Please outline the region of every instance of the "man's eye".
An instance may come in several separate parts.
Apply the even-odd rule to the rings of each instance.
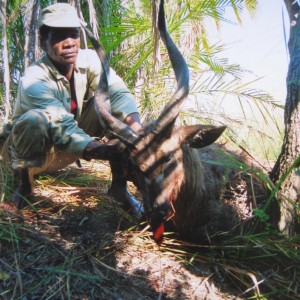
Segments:
[[[64,40],[68,38],[77,39],[80,37],[80,32],[70,32],[66,33],[61,33],[53,34],[52,37],[52,41],[55,42],[59,42]]]
[[[78,39],[80,37],[80,33],[76,32],[74,33],[73,33],[69,36],[74,39]]]

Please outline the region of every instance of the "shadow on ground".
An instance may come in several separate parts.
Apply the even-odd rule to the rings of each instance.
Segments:
[[[150,231],[142,231],[146,226],[122,210],[119,204],[105,194],[111,180],[108,165],[88,163],[81,170],[73,166],[49,176],[40,176],[36,178],[36,186],[34,206],[22,210],[21,217],[3,210],[0,216],[2,230],[0,254],[0,294],[2,299],[232,299],[242,292],[232,287],[219,271],[217,267],[212,265],[206,260],[201,261],[201,252],[197,252],[197,260],[193,261],[185,255],[183,248],[171,236],[165,246],[159,249],[152,240]],[[132,193],[136,193],[134,187],[130,187]]]

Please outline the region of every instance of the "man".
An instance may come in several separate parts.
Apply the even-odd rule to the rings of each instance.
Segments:
[[[24,198],[30,198],[33,192],[33,175],[62,168],[74,162],[79,158],[109,160],[111,165],[113,178],[109,193],[120,201],[131,202],[131,195],[127,192],[125,174],[120,164],[122,160],[118,159],[122,146],[121,142],[113,141],[106,144],[99,143],[92,137],[100,137],[103,133],[96,113],[94,109],[94,93],[98,85],[101,66],[100,61],[95,51],[87,49],[80,49],[80,41],[81,23],[74,8],[70,5],[65,3],[57,3],[46,8],[42,11],[40,23],[40,38],[41,46],[45,53],[43,57],[28,68],[20,81],[18,93],[13,113],[11,130],[2,150],[2,155],[5,160],[10,160],[15,171],[19,176],[19,185],[14,197],[16,205],[21,209],[24,205]],[[121,79],[111,69],[109,84],[112,114],[136,131],[140,128],[140,119],[134,99]]]

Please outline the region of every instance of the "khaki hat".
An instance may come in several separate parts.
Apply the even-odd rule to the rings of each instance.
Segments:
[[[74,7],[69,4],[65,3],[58,3],[49,6],[42,10],[39,27],[40,26],[45,25],[50,27],[71,28],[76,28],[81,27],[81,24],[86,25],[86,23],[80,20],[78,16]]]

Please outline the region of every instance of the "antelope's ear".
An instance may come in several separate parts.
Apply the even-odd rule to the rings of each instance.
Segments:
[[[202,148],[210,145],[216,141],[219,138],[226,128],[226,126],[222,126],[200,125],[191,125],[193,126],[180,127],[182,128],[178,129],[180,137],[182,143],[187,143],[190,147],[197,148]]]

